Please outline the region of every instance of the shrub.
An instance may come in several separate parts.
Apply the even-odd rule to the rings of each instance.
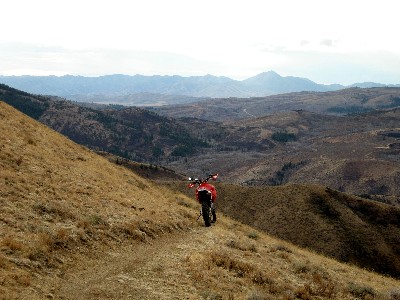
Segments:
[[[257,240],[259,239],[259,236],[257,232],[250,232],[248,235],[248,237],[252,239]]]
[[[107,223],[101,216],[96,214],[93,214],[89,216],[89,222],[90,224],[95,226],[98,225],[107,225]]]
[[[274,281],[265,271],[261,270],[256,270],[253,275],[252,278],[253,283],[255,283],[259,285],[269,284],[273,284],[274,282]]]
[[[222,296],[212,291],[204,291],[199,294],[201,295],[203,299],[208,300],[222,300],[223,298]]]
[[[7,265],[7,261],[8,261],[5,256],[3,256],[0,252],[0,268],[5,268]]]
[[[340,212],[337,211],[332,205],[331,201],[327,198],[320,195],[316,193],[312,193],[310,196],[310,201],[313,206],[323,215],[331,219],[338,219],[340,216]]]
[[[71,212],[64,206],[60,203],[56,204],[40,203],[35,203],[32,207],[34,211],[38,213],[39,215],[44,216],[48,215],[52,218],[57,218],[57,217],[63,220],[68,219],[75,220],[75,215]]]
[[[369,296],[372,297],[376,296],[374,291],[371,287],[363,286],[358,285],[354,283],[349,283],[348,288],[348,292],[356,297],[358,297],[362,299],[364,299]]]
[[[17,251],[22,249],[23,245],[23,244],[17,241],[13,238],[9,236],[8,236],[4,238],[2,244],[6,247],[13,251]]]
[[[307,263],[301,262],[295,265],[295,272],[298,273],[309,273],[311,270],[311,268]]]
[[[38,244],[40,248],[47,251],[47,252],[51,252],[54,249],[55,245],[55,239],[48,233],[41,233],[39,236],[39,244]]]
[[[248,296],[247,296],[246,300],[270,300],[275,299],[274,297],[260,290],[252,290]]]
[[[16,163],[19,167],[22,163],[23,161],[23,158],[21,157],[19,157],[16,162]]]
[[[273,133],[271,137],[274,140],[278,142],[287,143],[285,142],[293,141],[297,140],[297,138],[295,134],[286,132],[287,131],[281,131],[279,132]]]
[[[278,245],[277,245],[272,248],[272,252],[279,251],[290,253],[292,253],[292,250],[287,247],[287,246],[280,244]]]
[[[188,156],[192,155],[196,152],[195,148],[191,147],[192,146],[180,145],[182,146],[178,146],[171,152],[171,156]]]
[[[312,296],[311,286],[309,284],[305,284],[304,286],[297,288],[297,290],[295,292],[296,297],[300,299],[309,300],[314,299]]]
[[[141,226],[139,221],[130,221],[125,223],[118,226],[113,227],[113,229],[114,233],[121,234],[128,238],[135,240],[138,240],[144,242],[146,239],[146,233],[141,230]]]
[[[390,295],[390,299],[393,300],[400,300],[400,289],[395,290],[391,291]]]
[[[336,290],[336,285],[331,279],[316,272],[316,273],[313,274],[313,281],[315,288],[314,294],[330,298],[333,298],[337,291]]]
[[[362,175],[362,170],[359,163],[357,162],[349,162],[344,166],[343,171],[343,179],[350,181],[356,181],[360,179]]]
[[[235,272],[237,277],[243,277],[246,275],[250,274],[254,271],[254,267],[248,263],[233,257],[227,253],[218,253],[214,252],[210,255],[212,263],[219,267],[223,268],[229,271]]]
[[[248,251],[257,252],[256,246],[252,244],[246,244],[240,241],[234,240],[229,240],[226,245],[231,248],[236,249],[243,251]]]

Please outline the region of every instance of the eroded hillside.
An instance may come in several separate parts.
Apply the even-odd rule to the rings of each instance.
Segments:
[[[400,147],[400,109],[389,110],[349,116],[328,116],[305,111],[295,111],[276,114],[257,118],[228,122],[219,127],[209,122],[198,120],[191,122],[185,118],[184,124],[188,124],[213,142],[219,145],[197,156],[195,160],[180,160],[172,162],[168,166],[180,172],[190,175],[203,172],[210,172],[214,169],[218,169],[226,181],[256,186],[279,185],[289,183],[304,183],[325,185],[335,189],[398,205],[400,201]]]

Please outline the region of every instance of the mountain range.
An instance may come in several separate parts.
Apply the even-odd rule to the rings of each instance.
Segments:
[[[243,98],[258,97],[291,92],[311,91],[322,92],[338,90],[348,87],[381,87],[385,85],[377,83],[360,83],[347,86],[336,84],[326,85],[317,83],[305,78],[289,76],[283,77],[273,71],[269,71],[241,81],[222,76],[220,77],[210,75],[185,77],[179,76],[164,76],[156,75],[152,76],[136,75],[132,76],[126,75],[109,75],[97,77],[88,77],[67,75],[59,77],[55,76],[0,76],[0,83],[34,94],[59,96],[75,101],[113,103],[129,105],[161,105],[194,102],[206,97],[215,98],[242,97]]]

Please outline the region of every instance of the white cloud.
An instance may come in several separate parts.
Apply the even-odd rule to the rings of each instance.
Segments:
[[[285,74],[297,76],[314,75],[310,79],[319,82],[345,82],[355,79],[348,74],[359,74],[363,72],[343,72],[342,78],[328,74],[336,74],[343,64],[343,69],[351,70],[351,66],[368,71],[369,78],[377,80],[384,77],[391,82],[399,82],[400,74],[399,67],[400,41],[397,37],[397,0],[359,1],[282,0],[278,1],[254,0],[208,0],[198,1],[176,0],[148,0],[144,1],[128,0],[84,0],[36,0],[7,0],[2,2],[2,10],[6,12],[0,19],[0,27],[5,29],[0,36],[0,73],[22,73],[41,74],[45,73],[60,74],[66,73],[100,75],[114,73],[124,73],[198,75],[206,74],[223,75],[241,79],[272,69]]]

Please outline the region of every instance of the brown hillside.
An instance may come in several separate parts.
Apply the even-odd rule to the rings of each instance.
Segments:
[[[74,143],[43,125],[28,118],[0,101],[0,141],[0,163],[1,169],[0,188],[1,210],[0,214],[1,236],[1,253],[0,262],[3,267],[0,277],[1,288],[17,295],[21,292],[24,285],[30,286],[31,282],[45,278],[47,273],[60,274],[64,264],[70,260],[73,253],[86,252],[100,243],[124,240],[145,240],[149,237],[158,235],[166,231],[185,229],[194,216],[183,207],[176,208],[176,199],[160,188],[154,188],[151,183],[144,180],[123,167],[117,167],[85,148]],[[39,293],[44,292],[38,287],[34,290]],[[176,218],[177,213],[184,217]]]
[[[220,186],[220,206],[222,211],[240,221],[278,237],[337,259],[400,278],[400,208],[393,206],[387,205],[373,201],[354,197],[328,189],[315,186],[292,185],[288,186],[263,188],[239,188],[235,186]]]
[[[224,121],[244,119],[248,119],[281,112],[296,110],[305,110],[319,113],[340,114],[358,113],[378,109],[382,109],[398,107],[400,104],[400,88],[394,87],[384,87],[380,88],[351,88],[329,92],[304,92],[288,93],[264,97],[250,98],[230,98],[212,99],[199,102],[179,105],[175,105],[161,106],[154,109],[159,113],[173,118],[190,117],[214,121]]]
[[[219,215],[218,224],[206,229],[200,221],[196,222],[199,207],[194,201],[179,193],[141,178],[125,168],[112,163],[0,102],[0,299],[314,299],[398,299],[400,282],[308,252],[280,240],[272,238],[252,228]]]
[[[400,278],[400,210],[397,206],[393,206],[352,196],[324,187],[308,185],[288,185],[272,187],[250,187],[218,183],[218,209],[227,215],[239,221],[270,234],[300,246],[334,258],[338,260]],[[191,191],[182,183],[174,186],[189,195]]]
[[[398,148],[400,136],[400,109],[389,110],[353,116],[328,116],[305,111],[295,111],[226,123],[222,127],[213,126],[205,122],[183,122],[200,130],[205,127],[203,134],[215,139],[222,146],[205,151],[195,159],[170,162],[167,166],[187,175],[211,172],[217,168],[226,181],[250,185],[278,185],[288,183],[304,183],[324,185],[349,193],[363,195],[393,204],[400,204],[400,149]],[[286,136],[293,139],[285,140]]]

